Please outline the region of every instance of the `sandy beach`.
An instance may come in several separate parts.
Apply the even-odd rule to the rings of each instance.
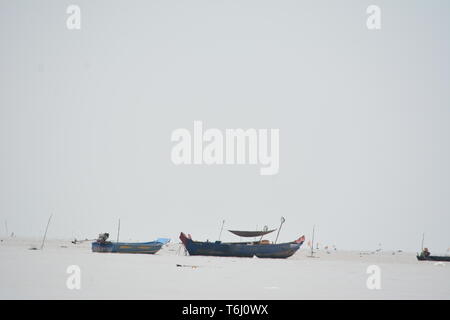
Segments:
[[[90,241],[75,245],[68,240],[48,240],[43,250],[30,250],[32,246],[40,247],[39,239],[2,239],[0,246],[0,299],[450,299],[450,264],[417,261],[414,253],[385,251],[377,253],[345,251],[318,251],[315,258],[307,257],[310,253],[305,246],[290,258],[285,260],[272,259],[186,256],[180,243],[173,243],[165,246],[155,255],[91,253]],[[378,266],[381,273],[381,289],[368,289],[366,282],[369,276],[366,269],[372,265]],[[70,275],[67,270],[72,265],[79,266],[81,289],[69,289],[66,283]]]

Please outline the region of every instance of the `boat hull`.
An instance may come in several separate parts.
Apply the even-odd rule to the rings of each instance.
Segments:
[[[206,242],[194,241],[182,233],[181,233],[180,238],[189,254],[190,255],[216,256],[229,257],[246,257],[250,258],[255,256],[261,258],[278,258],[283,259],[291,256],[300,248],[304,241],[295,241],[287,243],[275,244],[262,244],[258,242],[230,243],[223,243],[219,241],[213,242]]]
[[[133,243],[128,243],[118,242],[114,243],[110,242],[105,243],[93,242],[92,245],[92,252],[111,253],[131,253],[150,254],[154,254],[160,250],[164,243],[158,242]]]
[[[450,262],[450,256],[430,256],[426,257],[418,255],[417,254],[417,259],[420,261],[439,261]]]

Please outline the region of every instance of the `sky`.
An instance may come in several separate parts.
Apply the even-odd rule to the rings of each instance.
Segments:
[[[53,213],[48,238],[94,238],[101,232],[109,232],[115,239],[118,219],[122,220],[120,238],[147,241],[166,236],[176,243],[180,232],[190,233],[195,240],[217,240],[223,219],[226,229],[250,230],[279,227],[282,215],[285,219],[278,241],[291,241],[304,234],[309,241],[314,224],[318,243],[343,249],[372,250],[379,248],[418,252],[424,232],[426,245],[433,252],[445,252],[450,246],[450,26],[448,1],[272,0],[68,1],[0,1],[0,236],[13,232],[18,236],[42,237],[49,216]],[[202,121],[205,128],[232,129],[279,129],[279,172],[275,175],[259,175],[259,165],[175,165],[171,160],[171,133],[180,127],[193,131],[194,121]],[[381,8],[381,30],[368,30],[366,7],[374,4]],[[81,8],[81,30],[67,29],[67,6],[75,4]],[[221,240],[240,240],[224,230]]]

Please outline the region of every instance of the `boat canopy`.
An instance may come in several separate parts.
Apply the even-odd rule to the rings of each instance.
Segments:
[[[274,230],[258,231],[245,231],[231,230],[227,230],[230,232],[238,236],[243,237],[256,237],[266,235],[278,229],[272,229]]]
[[[168,238],[159,238],[154,241],[157,242],[161,243],[166,244],[170,242],[170,239]]]

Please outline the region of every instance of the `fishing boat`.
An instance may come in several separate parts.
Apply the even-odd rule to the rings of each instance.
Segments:
[[[450,260],[450,256],[432,256],[431,253],[428,248],[423,248],[421,253],[416,256],[419,261],[442,261],[449,262]],[[423,239],[422,241],[422,248],[423,246]]]
[[[131,253],[150,254],[154,254],[160,250],[162,246],[170,241],[170,239],[160,238],[154,241],[150,242],[141,242],[137,243],[125,242],[115,242],[107,241],[110,234],[106,233],[104,234],[100,234],[98,239],[92,243],[92,252],[113,253]]]
[[[191,235],[186,236],[182,231],[180,235],[180,239],[190,255],[216,256],[233,257],[248,257],[250,258],[255,256],[259,258],[287,258],[291,256],[300,248],[306,238],[303,236],[294,241],[280,244],[272,243],[266,240],[262,240],[262,236],[268,233],[275,231],[276,230],[264,231],[244,231],[228,230],[231,232],[242,237],[261,237],[260,241],[246,242],[225,242],[217,241],[213,242],[205,241],[207,242],[193,241]]]

